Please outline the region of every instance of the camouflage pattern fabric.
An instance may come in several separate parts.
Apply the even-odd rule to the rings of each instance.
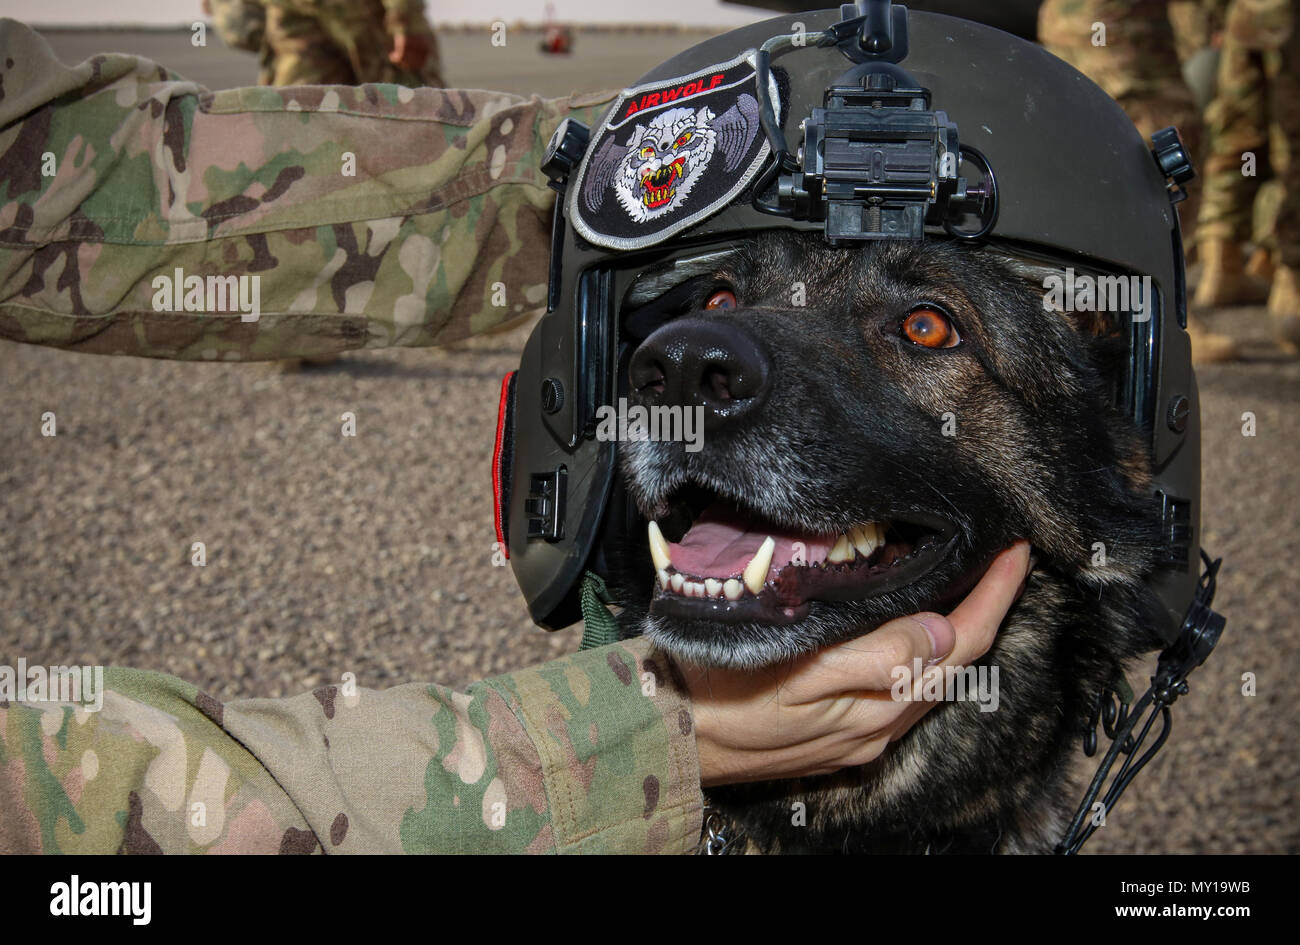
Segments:
[[[1251,242],[1255,245],[1276,254],[1279,249],[1277,234],[1278,219],[1287,190],[1283,181],[1271,177],[1261,183],[1255,197],[1251,217]]]
[[[59,63],[44,40],[21,23],[0,19],[0,337],[88,352],[199,360],[259,360],[328,355],[361,347],[445,345],[544,308],[553,194],[538,166],[554,127],[567,115],[594,125],[615,93],[605,92],[548,101],[490,92],[403,88],[398,86],[255,88],[211,93],[135,56],[104,55],[70,68]],[[259,279],[260,311],[255,320],[231,306],[165,311],[154,281],[178,271],[221,289],[242,275]]]
[[[1177,57],[1182,67],[1182,74],[1197,107],[1202,114],[1214,96],[1223,20],[1227,0],[1170,0],[1168,9],[1175,40]]]
[[[260,84],[273,85],[394,83],[415,87],[444,87],[437,39],[424,13],[423,0],[267,0],[266,40],[270,53],[270,74],[262,77]],[[393,37],[399,33],[423,39],[431,49],[423,69],[417,75],[394,64],[388,59]]]
[[[1146,140],[1157,130],[1175,125],[1198,167],[1202,144],[1202,120],[1191,91],[1184,80],[1168,0],[1046,0],[1039,9],[1039,39],[1046,49],[1083,73],[1120,104]],[[1186,239],[1190,242],[1189,229],[1197,218],[1195,207],[1196,188],[1191,199],[1179,208]],[[1098,44],[1103,35],[1093,24],[1104,26],[1104,44]]]
[[[1145,138],[1164,126],[1175,125],[1190,144],[1199,144],[1200,121],[1191,94],[1182,78],[1174,30],[1170,21],[1168,0],[1045,0],[1039,10],[1039,39],[1050,52],[1070,63],[1100,86],[1125,109]],[[1103,24],[1105,45],[1094,45],[1094,38],[1101,35],[1092,25]]]
[[[1168,16],[1173,32],[1176,53],[1180,62],[1185,64],[1195,54],[1212,45],[1214,36],[1222,27],[1223,6],[1227,0],[1168,0]]]
[[[381,691],[332,685],[292,699],[220,701],[173,677],[135,670],[107,670],[102,710],[52,702],[0,702],[0,853],[686,853],[697,846],[702,822],[702,797],[689,703],[672,664],[642,641],[626,641],[476,683],[462,694],[434,685],[412,684]]]
[[[1205,236],[1240,243],[1252,238],[1252,221],[1261,218],[1272,224],[1272,234],[1255,229],[1256,241],[1274,249],[1282,266],[1300,266],[1300,185],[1293,179],[1300,169],[1295,152],[1300,143],[1300,16],[1295,0],[1233,0],[1227,14],[1216,97],[1207,111],[1208,153],[1203,163],[1203,197],[1199,221]],[[1263,213],[1253,211],[1254,199],[1270,169],[1275,182]],[[1242,173],[1246,151],[1255,154],[1255,176]]]

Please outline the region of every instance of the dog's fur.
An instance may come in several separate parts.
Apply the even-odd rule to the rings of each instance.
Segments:
[[[760,667],[868,632],[888,619],[929,609],[949,610],[999,551],[1022,537],[1032,542],[1037,566],[983,662],[1000,668],[1000,705],[984,714],[974,702],[940,703],[874,763],[828,776],[708,790],[708,800],[730,822],[734,849],[771,852],[1046,852],[1058,841],[1075,803],[1069,766],[1098,695],[1132,658],[1158,645],[1149,628],[1158,604],[1145,583],[1158,542],[1144,434],[1109,404],[1119,349],[1104,320],[1044,310],[1042,291],[1007,256],[951,243],[877,243],[832,250],[819,235],[770,230],[702,263],[647,273],[633,290],[624,310],[652,310],[654,301],[676,292],[675,306],[654,316],[660,320],[684,314],[731,323],[758,339],[771,358],[773,386],[760,410],[709,432],[701,451],[688,454],[680,443],[636,442],[621,446],[623,485],[645,519],[664,515],[674,490],[689,481],[735,499],[768,520],[797,529],[830,532],[912,511],[938,514],[953,524],[955,551],[914,584],[863,602],[814,603],[807,619],[793,625],[735,625],[649,614],[653,570],[644,541],[629,542],[614,561],[625,635],[644,633],[667,651],[705,665]],[[901,336],[900,322],[917,303],[937,304],[951,314],[963,340],[957,347],[931,351]],[[702,311],[702,299],[719,284],[733,287],[740,305],[734,310]],[[806,825],[793,824],[792,804],[806,804]],[[806,288],[806,305],[791,304],[796,281]],[[944,419],[951,412],[957,435],[943,435]],[[1104,545],[1105,565],[1095,565],[1096,543]]]

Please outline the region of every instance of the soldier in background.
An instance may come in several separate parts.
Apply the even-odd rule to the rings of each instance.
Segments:
[[[414,87],[444,87],[437,37],[425,15],[422,0],[358,0],[344,4],[335,0],[202,0],[203,13],[212,17],[218,34],[228,46],[259,54],[259,85],[356,84],[387,82]]]
[[[1201,117],[1190,88],[1184,80],[1178,52],[1180,44],[1171,21],[1169,0],[1045,0],[1039,10],[1039,39],[1046,49],[1092,79],[1122,106],[1146,140],[1159,129],[1174,124],[1193,155],[1199,154],[1202,126]]]
[[[1192,93],[1197,108],[1203,113],[1214,95],[1221,40],[1223,14],[1227,0],[1169,0],[1168,15],[1173,30],[1178,60],[1182,65],[1183,78]]]
[[[1300,262],[1300,189],[1293,177],[1298,168],[1294,149],[1300,144],[1300,41],[1295,0],[1232,0],[1227,10],[1216,95],[1207,111],[1208,150],[1203,163],[1203,200],[1198,221],[1204,244],[1204,268],[1193,303],[1204,307],[1267,301],[1279,344],[1290,353],[1300,353],[1300,293],[1296,278]],[[1252,236],[1252,222],[1258,252],[1252,267],[1245,267],[1243,246]],[[1268,188],[1260,187],[1267,162],[1274,178]],[[1257,276],[1272,277],[1271,292]],[[1257,207],[1256,198],[1262,188],[1267,191]]]
[[[1088,76],[1121,105],[1147,141],[1160,128],[1175,125],[1198,168],[1202,138],[1202,119],[1191,89],[1184,79],[1178,52],[1189,53],[1210,34],[1210,20],[1189,13],[1184,3],[1171,4],[1169,0],[1045,0],[1039,10],[1039,39],[1046,49]],[[1195,363],[1230,361],[1239,356],[1233,339],[1209,331],[1199,318],[1189,314],[1188,327]],[[1191,253],[1196,241],[1197,197],[1193,193],[1180,209],[1185,245]],[[1174,20],[1180,25],[1180,33],[1175,33]],[[1171,21],[1171,5],[1177,14]]]
[[[386,82],[415,87],[444,87],[436,37],[424,13],[424,0],[266,0],[266,40],[273,57],[270,85],[335,84],[353,85]]]

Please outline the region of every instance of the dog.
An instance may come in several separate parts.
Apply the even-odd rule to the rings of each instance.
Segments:
[[[756,669],[863,635],[894,617],[955,606],[999,552],[1021,538],[1029,540],[1037,563],[981,665],[1000,669],[996,712],[973,701],[942,701],[872,763],[832,775],[708,789],[707,800],[728,826],[729,852],[968,853],[1050,852],[1074,808],[1069,762],[1104,690],[1136,656],[1159,646],[1151,628],[1160,605],[1146,583],[1160,545],[1145,434],[1113,404],[1124,348],[1116,314],[1056,311],[1045,305],[1041,265],[957,242],[876,242],[832,249],[818,233],[773,230],[641,272],[622,303],[627,395],[648,408],[704,405],[704,444],[693,452],[674,442],[634,441],[620,446],[620,484],[657,537],[626,542],[612,557],[621,634],[646,636],[662,649],[696,665]]]

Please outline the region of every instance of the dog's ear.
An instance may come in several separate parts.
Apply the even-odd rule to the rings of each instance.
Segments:
[[[1062,266],[989,251],[997,260],[1043,302],[1043,311],[1069,325],[1082,340],[1086,360],[1110,382],[1118,382],[1125,365],[1128,344],[1127,327],[1121,313],[1113,311],[1093,311],[1067,310],[1052,297],[1051,285],[1061,286],[1066,278],[1066,270]]]
[[[1044,311],[1055,313],[1081,334],[1095,338],[1120,335],[1123,329],[1123,323],[1118,313],[1106,311],[1088,311],[1066,310],[1052,299],[1050,286],[1063,284],[1066,278],[1066,270],[1060,266],[992,252],[995,258],[1020,279],[1039,297],[1044,300]]]

